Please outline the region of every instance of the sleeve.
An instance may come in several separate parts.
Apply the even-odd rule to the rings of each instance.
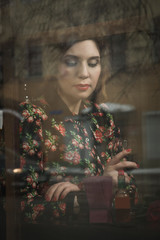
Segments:
[[[62,202],[47,202],[44,197],[44,193],[48,186],[48,178],[44,170],[45,154],[44,150],[43,125],[43,121],[47,120],[47,116],[43,110],[43,109],[29,103],[20,103],[20,110],[22,117],[19,128],[20,140],[20,166],[22,170],[23,174],[22,185],[20,190],[21,194],[21,203],[22,217],[25,221],[30,222],[39,222],[51,219],[53,215],[57,217],[57,216],[64,215],[65,209],[65,204]]]
[[[106,164],[117,154],[123,150],[123,140],[121,137],[120,128],[115,125],[114,120],[112,114],[108,113],[107,112],[105,116],[106,122],[105,120],[106,124],[104,124],[106,130],[104,132],[104,137],[105,135],[108,139],[107,144],[107,152],[106,150],[107,159]],[[133,191],[137,197],[138,192],[137,185],[136,187],[136,182],[135,178],[129,171],[125,170],[130,178],[130,182],[127,185],[128,192],[132,194],[133,194]],[[127,160],[129,160],[128,157]]]

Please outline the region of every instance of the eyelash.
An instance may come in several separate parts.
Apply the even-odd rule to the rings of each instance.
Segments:
[[[70,60],[72,61],[68,60],[65,60],[64,63],[69,67],[73,67],[77,65],[78,61],[76,61]],[[93,68],[97,66],[100,62],[97,60],[96,63],[88,63],[88,66]]]

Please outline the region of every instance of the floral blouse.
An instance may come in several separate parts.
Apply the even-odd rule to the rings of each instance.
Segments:
[[[65,200],[47,202],[44,196],[48,188],[55,183],[63,181],[69,181],[78,185],[81,190],[83,187],[83,178],[91,176],[98,176],[103,175],[104,169],[106,165],[116,153],[120,151],[119,140],[120,133],[119,129],[115,127],[112,116],[108,111],[106,104],[99,105],[88,102],[85,103],[79,115],[73,115],[62,101],[58,99],[52,108],[43,98],[36,105],[29,102],[23,102],[19,105],[22,116],[22,120],[20,123],[20,164],[24,174],[24,181],[21,190],[22,196],[21,207],[24,217],[27,221],[36,222],[46,219],[53,219],[65,216],[66,208]]]

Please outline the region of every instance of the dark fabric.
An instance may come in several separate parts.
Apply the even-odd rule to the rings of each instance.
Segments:
[[[84,180],[84,182],[87,198],[89,206],[89,212],[90,218],[89,216],[90,223],[108,223],[112,222],[111,210],[112,206],[112,182],[112,178],[110,177],[100,176],[98,177],[90,177]]]

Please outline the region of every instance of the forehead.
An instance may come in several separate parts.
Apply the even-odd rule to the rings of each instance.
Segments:
[[[100,56],[100,54],[96,44],[93,40],[87,40],[79,42],[76,43],[72,46],[66,51],[65,55],[72,55],[80,57],[88,57],[86,58],[94,56]]]

